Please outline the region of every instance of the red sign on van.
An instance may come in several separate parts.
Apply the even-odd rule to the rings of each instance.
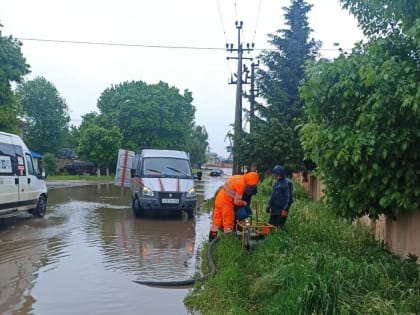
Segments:
[[[24,171],[25,169],[24,165],[18,165],[17,168],[19,170],[20,176],[23,176],[24,175]]]

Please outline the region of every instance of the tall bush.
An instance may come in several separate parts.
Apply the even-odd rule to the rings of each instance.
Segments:
[[[410,16],[414,13],[408,10],[401,1],[393,2],[392,6],[400,6],[398,11],[399,19],[384,6],[381,11],[377,7],[380,1],[344,1],[355,12],[369,39],[368,43],[358,45],[350,55],[343,54],[333,61],[321,60],[307,70],[307,81],[301,90],[301,95],[305,101],[308,120],[301,133],[301,138],[306,156],[316,162],[323,176],[327,199],[341,216],[353,218],[365,215],[376,218],[382,213],[395,218],[401,214],[419,208],[420,202],[419,160],[420,156],[420,84],[420,27],[415,28],[409,19],[403,19],[404,14]],[[420,5],[412,7],[418,17],[420,13]],[[372,19],[365,19],[370,15]],[[377,23],[372,22],[373,17]]]

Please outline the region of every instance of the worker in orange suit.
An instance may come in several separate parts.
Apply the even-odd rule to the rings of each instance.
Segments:
[[[248,203],[242,199],[245,193],[251,195],[256,193],[259,180],[259,176],[257,172],[250,172],[243,175],[234,175],[228,178],[216,195],[212,221],[213,221],[210,230],[209,239],[210,241],[216,237],[219,230],[222,230],[226,233],[232,232],[235,224],[235,219],[234,206],[244,206]]]

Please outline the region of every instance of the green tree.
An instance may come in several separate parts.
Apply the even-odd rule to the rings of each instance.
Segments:
[[[273,166],[277,164],[285,165],[288,174],[297,169],[302,169],[302,151],[300,142],[296,139],[294,130],[289,126],[287,126],[281,118],[272,117],[269,121],[255,120],[255,126],[256,132],[248,134],[244,133],[242,138],[239,142],[239,147],[241,154],[238,162],[242,165],[250,165],[255,164],[259,171],[266,172],[271,171]]]
[[[111,124],[107,124],[103,125],[104,124],[99,123],[99,114],[95,112],[90,112],[82,116],[82,120],[81,124],[77,127],[72,126],[70,129],[71,137],[72,140],[69,146],[69,147],[73,148],[77,147],[80,140],[81,136],[84,132],[84,130],[90,127],[95,126],[99,126],[108,129],[109,129],[116,126],[112,126]]]
[[[80,136],[78,145],[76,151],[79,155],[97,164],[99,171],[101,167],[106,167],[108,176],[108,168],[110,163],[113,163],[117,160],[118,150],[121,146],[122,137],[120,131],[115,126],[109,129],[92,124],[80,131]]]
[[[306,103],[309,120],[302,130],[301,138],[307,156],[316,162],[326,186],[327,199],[338,213],[346,217],[353,218],[366,215],[377,218],[380,213],[395,217],[404,212],[419,208],[420,204],[419,162],[420,132],[420,116],[419,112],[420,96],[420,29],[419,24],[420,4],[416,2],[396,1],[389,5],[378,5],[379,1],[355,1],[341,1],[354,12],[369,39],[368,43],[359,45],[347,56],[343,54],[333,61],[321,60],[308,69],[308,82],[302,87],[302,96]]]
[[[136,150],[140,147],[148,147],[187,150],[193,133],[195,109],[192,103],[192,93],[186,90],[182,95],[176,87],[170,87],[167,83],[161,82],[154,84],[147,84],[141,81],[134,82],[125,82],[107,89],[100,96],[97,106],[101,112],[99,116],[95,118],[99,125],[103,127],[109,128],[114,125],[118,126],[123,138],[122,145],[129,149]]]
[[[188,152],[190,152],[190,159],[193,164],[202,164],[206,161],[206,157],[205,153],[209,145],[208,142],[208,134],[204,126],[194,126],[192,131],[191,140],[188,146]]]
[[[57,170],[56,158],[54,154],[50,153],[45,153],[42,158],[44,168],[47,176],[50,175],[55,175],[58,173]]]
[[[77,145],[78,137],[77,139],[79,127],[78,129],[78,127],[74,125],[70,125],[68,130],[67,128],[64,133],[62,147],[71,148],[75,148]]]
[[[24,82],[18,86],[18,92],[21,97],[26,120],[26,124],[24,128],[24,138],[30,145],[33,150],[41,152],[52,152],[56,153],[63,143],[68,132],[68,128],[69,118],[67,105],[65,101],[60,95],[54,85],[43,77],[36,77],[35,79]]]
[[[23,76],[29,72],[29,67],[26,63],[26,61],[21,52],[21,43],[11,36],[6,37],[2,35],[0,25],[0,130],[3,131],[15,133],[19,133],[20,120],[18,118],[22,113],[21,105],[18,99],[12,91],[11,83],[19,83],[23,81]]]
[[[404,35],[409,37],[411,41],[418,46],[420,43],[420,21],[419,17],[420,5],[419,1],[407,0],[387,1],[386,3],[382,0],[371,0],[367,2],[363,0],[341,0],[343,8],[348,9],[359,20],[359,25],[364,32],[364,34],[370,38],[378,38],[392,34]]]
[[[258,80],[260,87],[261,95],[264,99],[265,106],[257,104],[258,115],[254,120],[255,134],[242,136],[239,155],[246,159],[240,162],[247,164],[256,163],[259,169],[264,170],[270,169],[274,164],[281,163],[286,165],[288,172],[304,169],[303,158],[303,151],[299,139],[297,129],[304,119],[303,103],[298,94],[298,89],[304,78],[304,66],[307,61],[315,58],[320,43],[310,38],[310,29],[307,16],[312,6],[303,0],[292,0],[290,7],[282,8],[285,12],[285,23],[287,27],[269,35],[269,41],[276,49],[263,52],[260,56],[263,66],[258,75]]]

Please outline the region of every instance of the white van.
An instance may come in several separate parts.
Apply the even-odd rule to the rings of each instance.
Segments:
[[[189,218],[193,218],[197,200],[194,185],[194,178],[192,172],[188,155],[184,151],[168,150],[144,149],[139,154],[126,150],[119,150],[115,182],[117,186],[131,187],[132,202],[132,206],[134,213],[137,217],[142,216],[147,212],[160,212],[164,211],[171,212],[186,212]]]
[[[28,211],[37,217],[42,217],[45,215],[47,202],[47,189],[44,177],[38,170],[33,161],[30,151],[19,136],[7,133],[0,132],[0,218],[15,216],[21,211]]]

